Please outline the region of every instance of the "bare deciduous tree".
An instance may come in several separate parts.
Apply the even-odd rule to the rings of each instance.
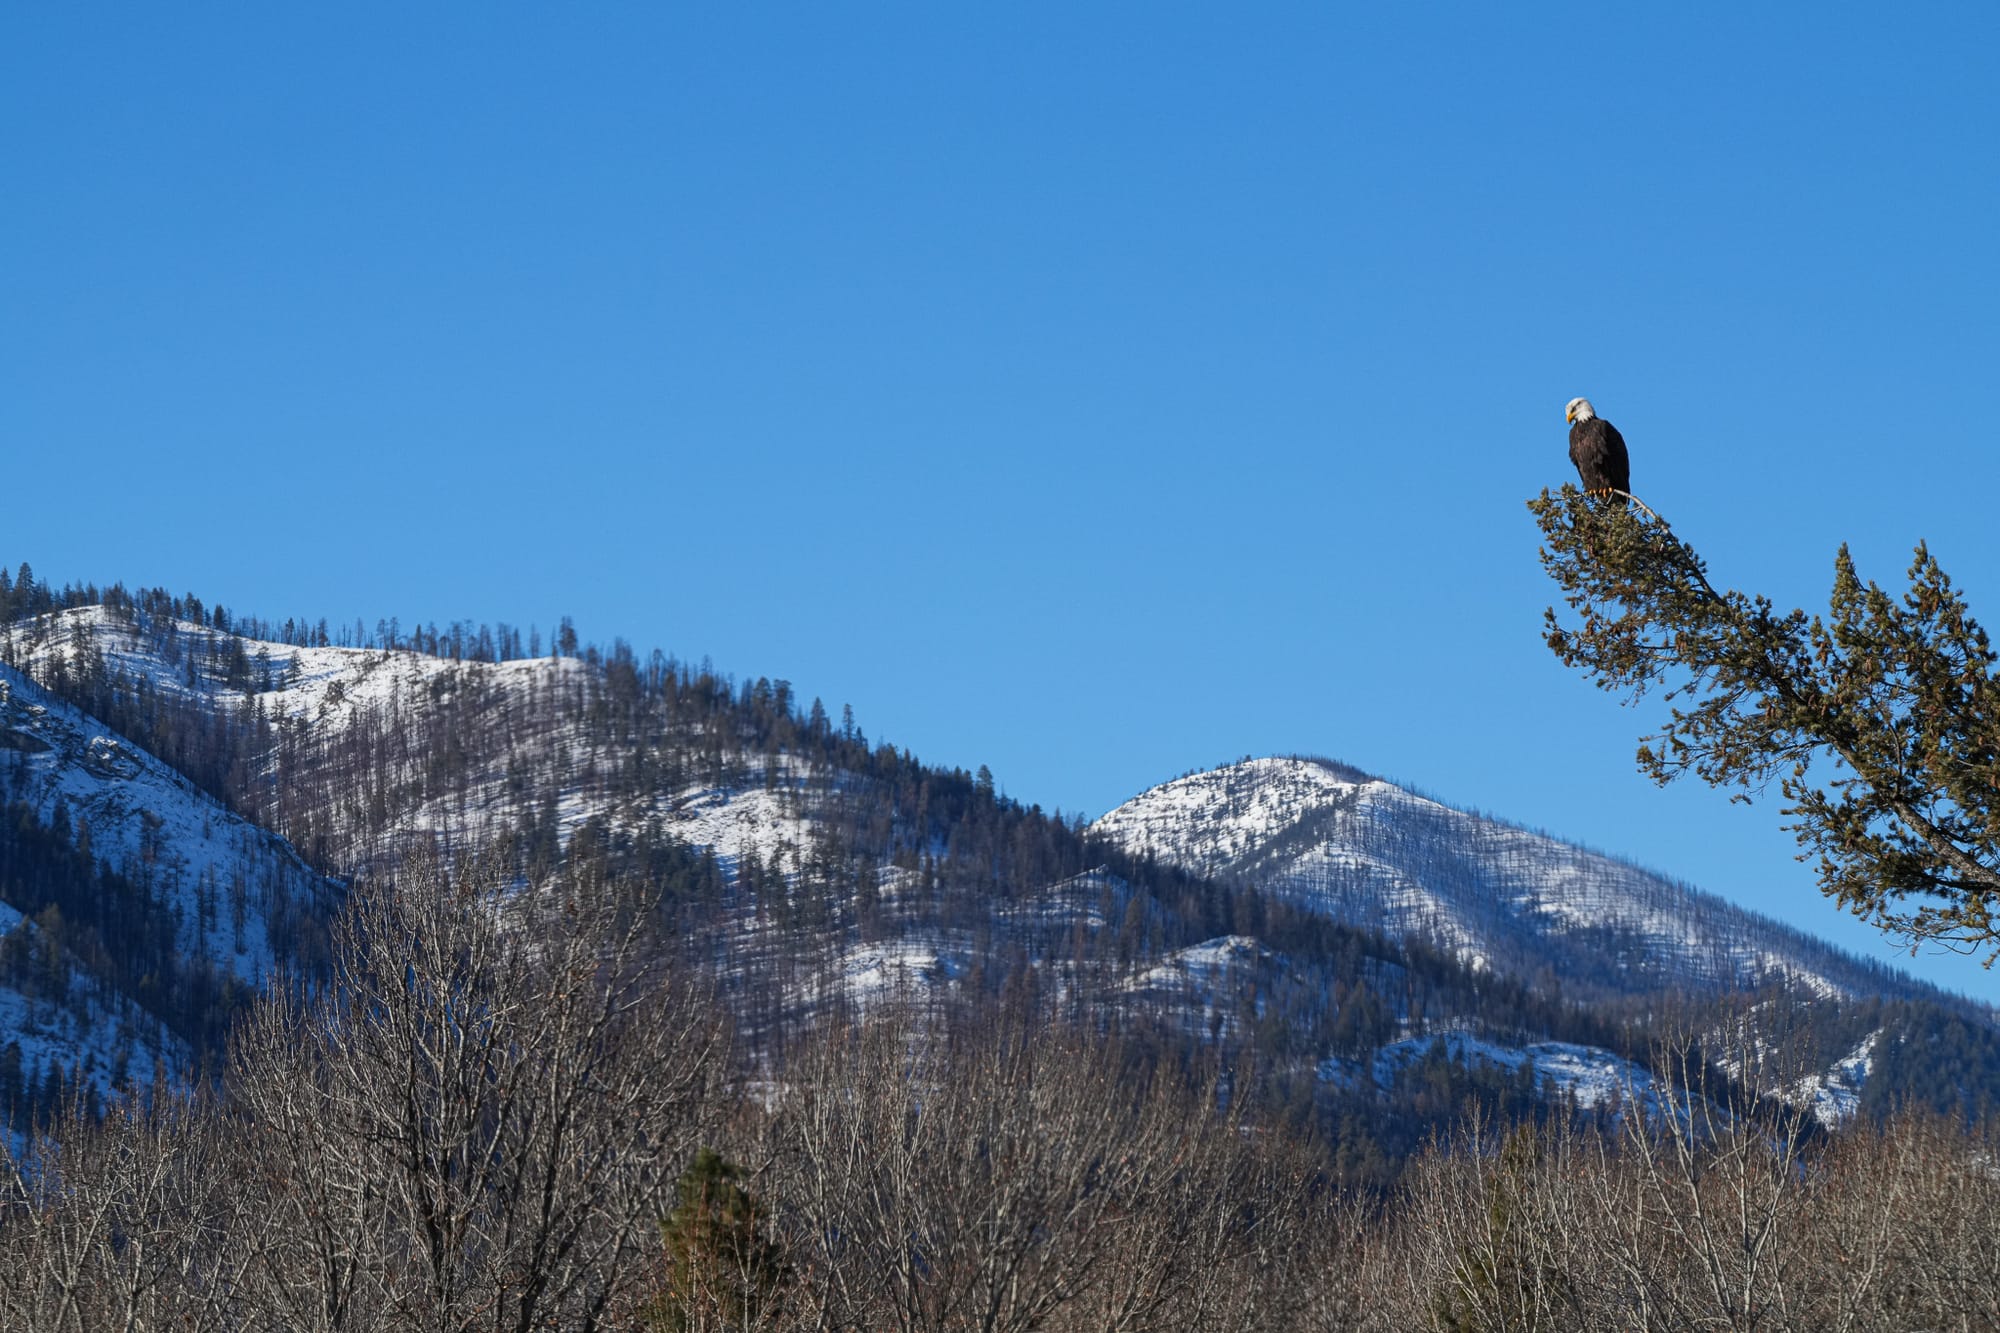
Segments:
[[[305,1004],[276,997],[262,1006],[234,1049],[234,1097],[273,1223],[256,1254],[266,1297],[293,1328],[591,1329],[632,1299],[672,1203],[674,1179],[720,1105],[723,1033],[710,1007],[651,967],[640,930],[603,903],[586,903],[564,887],[509,892],[472,874],[451,881],[435,864],[407,866],[395,884],[361,888],[335,937],[335,978],[328,994]]]
[[[93,1121],[76,1101],[21,1154],[0,1154],[0,1326],[91,1333],[103,1329],[221,1330],[236,1327],[229,1302],[247,1267],[248,1237],[258,1221],[248,1201],[228,1180],[235,1148],[207,1101],[157,1086],[147,1098],[122,1100],[102,1121]]]
[[[1297,1157],[1263,1151],[1240,1117],[1218,1113],[1216,1085],[1186,1087],[1165,1070],[1144,1078],[1114,1045],[1057,1029],[980,1032],[954,1041],[906,1022],[881,1019],[821,1037],[792,1064],[773,1122],[771,1190],[811,1314],[808,1326],[821,1328],[1133,1330],[1257,1326],[1258,1286],[1297,1242],[1310,1169]]]

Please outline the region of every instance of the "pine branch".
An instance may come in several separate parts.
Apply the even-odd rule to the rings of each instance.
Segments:
[[[1868,920],[1913,940],[1952,940],[2000,952],[2000,935],[1987,908],[2000,879],[2000,686],[1991,674],[1996,655],[1941,570],[1921,546],[1911,570],[1912,589],[1900,605],[1873,584],[1862,585],[1844,548],[1838,556],[1830,622],[1796,610],[1779,614],[1767,599],[1715,588],[1701,559],[1650,506],[1620,491],[1646,518],[1623,506],[1600,509],[1573,487],[1529,501],[1546,540],[1541,556],[1574,615],[1545,612],[1545,637],[1560,659],[1631,704],[1656,687],[1669,699],[1690,698],[1638,751],[1639,768],[1661,784],[1691,773],[1711,785],[1749,791],[1781,776],[1792,830],[1804,847],[1819,854],[1821,891]],[[1830,758],[1852,773],[1823,791],[1806,780],[1814,757]],[[1913,911],[1897,908],[1911,894],[1926,900]]]

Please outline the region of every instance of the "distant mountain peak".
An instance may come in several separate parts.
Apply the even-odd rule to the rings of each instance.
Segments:
[[[1905,976],[1854,957],[1801,932],[1656,873],[1549,836],[1451,807],[1326,759],[1254,758],[1176,779],[1142,793],[1095,821],[1093,831],[1132,852],[1309,905],[1335,919],[1437,944],[1470,963],[1531,977],[1546,969],[1565,984],[1621,994],[1687,986],[1718,993],[1782,980],[1826,996],[1931,992]]]

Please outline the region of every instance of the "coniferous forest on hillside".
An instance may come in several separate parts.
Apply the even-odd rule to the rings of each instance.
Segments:
[[[798,690],[555,628],[268,622],[165,590],[45,586],[27,565],[0,575],[0,993],[15,1034],[0,1054],[10,1133],[0,1176],[0,1326],[60,1329],[1057,1329],[1978,1328],[1999,1325],[2000,1180],[1991,1169],[2000,1037],[1990,1010],[1865,963],[1711,979],[1632,929],[1575,924],[1555,955],[1507,934],[1482,951],[1449,933],[1348,916],[1271,870],[1290,846],[1216,873],[1002,792],[990,771],[928,764]],[[1372,846],[1474,895],[1487,886],[1450,818],[1409,818]],[[1672,903],[1761,948],[1805,946],[1693,894]]]

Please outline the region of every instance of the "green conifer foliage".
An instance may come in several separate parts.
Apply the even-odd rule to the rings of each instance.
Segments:
[[[1829,897],[1858,916],[1911,942],[1936,942],[2000,958],[2000,685],[1991,644],[1935,558],[1919,543],[1900,598],[1860,578],[1845,546],[1837,553],[1828,614],[1777,610],[1768,598],[1713,587],[1701,557],[1657,517],[1590,500],[1571,485],[1528,501],[1545,538],[1541,558],[1570,610],[1545,612],[1545,640],[1562,661],[1632,703],[1657,689],[1671,706],[1667,721],[1637,749],[1639,769],[1662,784],[1690,774],[1745,801],[1775,783],[1788,805],[1782,809]]]
[[[1572,1274],[1560,1263],[1547,1191],[1550,1164],[1543,1160],[1542,1139],[1534,1125],[1522,1122],[1507,1136],[1496,1157],[1480,1166],[1483,1218],[1469,1227],[1450,1268],[1447,1282],[1432,1294],[1432,1316],[1440,1333],[1511,1333],[1515,1331],[1575,1327],[1585,1303]]]
[[[703,1148],[678,1181],[678,1206],[663,1225],[666,1249],[666,1274],[653,1325],[666,1333],[696,1333],[707,1330],[764,1328],[778,1313],[789,1274],[780,1249],[767,1231],[761,1207],[741,1185],[741,1169],[710,1149]]]

